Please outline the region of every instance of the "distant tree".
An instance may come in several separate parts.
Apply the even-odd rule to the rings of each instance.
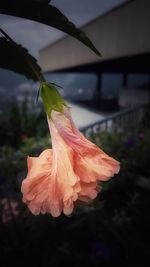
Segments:
[[[19,108],[17,104],[17,103],[12,104],[12,105],[10,109],[8,120],[8,125],[7,136],[10,138],[8,139],[10,144],[15,147],[18,147],[21,141],[22,131],[21,123],[21,118]]]

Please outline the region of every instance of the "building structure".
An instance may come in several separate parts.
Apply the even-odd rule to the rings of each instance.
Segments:
[[[130,91],[135,90],[135,96],[139,96],[135,103],[147,102],[149,98],[150,80],[150,15],[149,17],[150,4],[149,0],[131,0],[92,21],[83,27],[83,29],[91,39],[98,50],[102,53],[102,57],[96,56],[92,51],[70,36],[67,36],[49,45],[41,50],[39,57],[40,64],[44,72],[48,74],[53,72],[70,74],[68,73],[95,73],[97,76],[97,83],[93,96],[98,103],[99,108],[117,107],[118,100],[119,98],[119,105],[126,106],[126,105],[130,106],[134,103],[133,98],[131,102]],[[123,103],[122,99],[126,99]],[[96,105],[95,100],[93,105]],[[85,92],[86,88],[82,91]]]

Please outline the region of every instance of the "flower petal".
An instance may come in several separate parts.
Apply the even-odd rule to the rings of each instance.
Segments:
[[[57,130],[52,122],[50,122],[49,125],[51,129],[52,136],[52,140],[53,152],[49,149],[42,152],[40,156],[35,158],[28,157],[28,174],[26,178],[22,184],[23,201],[29,206],[29,208],[33,214],[45,213],[46,212],[50,213],[55,217],[59,216],[64,209],[64,214],[70,214],[73,209],[73,202],[77,200],[78,196],[78,192],[82,189],[79,184],[79,179],[76,175],[73,170],[73,152],[71,148],[67,146],[63,140],[60,136]]]
[[[96,198],[98,193],[99,193],[100,189],[100,187],[97,182],[93,182],[87,183],[82,182],[81,185],[81,190],[79,194],[79,200],[81,200],[85,202],[87,202]]]
[[[95,181],[96,179],[105,181],[111,178],[114,174],[119,172],[120,167],[119,166],[119,162],[110,157],[103,151],[94,144],[85,138],[78,130],[75,126],[72,120],[69,109],[66,106],[64,109],[64,113],[57,112],[53,111],[52,114],[52,119],[58,131],[66,143],[73,149],[75,156],[74,155],[75,163],[75,173],[79,176],[81,180],[86,182]]]
[[[78,180],[79,180],[73,170],[73,150],[65,144],[64,140],[61,137],[58,132],[53,123],[49,121],[49,126],[51,131],[52,139],[52,144],[54,152],[54,159],[56,164],[57,162],[56,170],[57,190],[57,195],[59,195],[59,200],[64,202],[63,203],[67,201],[72,201],[76,200],[78,191],[80,190],[79,184]]]

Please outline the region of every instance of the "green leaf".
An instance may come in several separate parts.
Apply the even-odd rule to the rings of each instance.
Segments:
[[[35,81],[38,81],[39,79],[40,76],[42,81],[42,75],[41,70],[35,58],[30,55],[27,50],[28,49],[23,48],[22,46],[15,43],[15,44],[5,38],[6,37],[1,37],[0,40],[0,68],[2,68],[13,71],[26,76],[29,79],[31,79]]]
[[[43,1],[23,0],[12,0],[14,1],[6,0],[0,0],[0,13],[15,16],[32,20],[51,26],[60,30],[74,37],[80,41],[92,50],[99,56],[100,56],[100,54],[91,41],[87,36],[86,33],[79,29],[62,14],[58,9],[51,5],[44,3],[47,1]]]

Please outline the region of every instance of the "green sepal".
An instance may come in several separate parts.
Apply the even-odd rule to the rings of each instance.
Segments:
[[[65,101],[56,88],[53,84],[46,82],[42,82],[40,86],[39,92],[43,102],[44,106],[44,108],[49,118],[51,117],[51,114],[52,110],[59,111],[57,112],[62,112],[63,110],[63,106],[67,106],[66,102]]]

